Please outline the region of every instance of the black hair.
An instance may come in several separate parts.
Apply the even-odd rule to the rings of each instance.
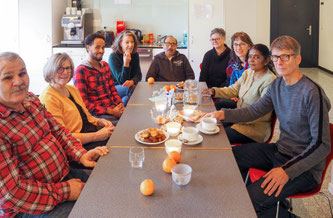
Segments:
[[[89,46],[87,45],[91,46],[96,38],[99,38],[104,40],[105,42],[105,38],[103,34],[99,32],[95,32],[97,33],[92,33],[87,36],[86,36],[85,40],[84,44],[85,42],[85,47]]]
[[[270,51],[268,47],[266,45],[262,44],[257,44],[253,45],[251,49],[249,51],[254,49],[260,52],[262,56],[263,56],[265,61],[268,59],[269,61],[267,65],[268,69],[274,73],[275,74],[276,74],[273,67],[274,66],[273,63],[270,58]]]

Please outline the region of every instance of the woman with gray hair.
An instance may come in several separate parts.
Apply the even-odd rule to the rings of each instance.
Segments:
[[[139,56],[137,52],[138,42],[136,35],[130,31],[123,31],[117,36],[112,46],[113,54],[112,52],[109,58],[109,63],[114,79],[115,86],[120,97],[121,97],[125,107],[133,91],[136,84],[142,79],[142,75],[139,60]]]
[[[224,29],[220,28],[216,28],[211,31],[210,36],[210,41],[213,47],[212,49],[207,52],[204,56],[202,63],[199,81],[206,82],[209,88],[214,87],[221,87],[228,86],[228,78],[226,73],[226,69],[228,65],[230,58],[230,50],[225,43],[225,33]]]
[[[83,101],[78,89],[75,86],[66,84],[73,78],[74,67],[72,59],[65,53],[57,53],[50,58],[45,66],[43,71],[45,80],[50,84],[43,92],[40,97],[40,99],[47,109],[55,118],[59,122],[71,132],[73,136],[80,140],[83,145],[83,147],[89,150],[102,145],[106,145],[107,141],[115,128],[110,121],[103,119],[96,118],[90,115]]]

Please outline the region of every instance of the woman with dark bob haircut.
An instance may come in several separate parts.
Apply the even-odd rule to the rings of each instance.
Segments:
[[[237,103],[237,108],[246,107],[254,103],[267,92],[267,90],[276,77],[272,67],[272,63],[270,59],[270,53],[268,47],[262,44],[256,44],[249,50],[248,60],[250,68],[244,71],[241,77],[231,86],[222,88],[213,88],[208,90],[211,95],[216,98],[231,98],[239,96],[239,100]],[[269,138],[271,131],[272,114],[270,113],[257,120],[251,122],[234,124],[232,123],[223,123],[225,130],[231,144],[238,143],[264,142]]]
[[[114,79],[116,89],[124,104],[125,107],[133,91],[136,84],[142,79],[142,75],[139,60],[139,56],[137,52],[138,42],[136,35],[130,31],[123,31],[117,36],[112,46],[112,52],[109,58],[109,63]]]
[[[55,118],[55,119],[70,131],[74,137],[78,138],[86,149],[89,150],[99,146],[106,145],[107,141],[115,128],[110,121],[103,119],[96,118],[90,115],[83,101],[78,89],[75,86],[66,84],[73,78],[74,67],[72,59],[65,53],[57,53],[50,58],[44,68],[43,72],[44,74],[44,79],[50,84],[43,92],[40,97],[40,99],[47,109]]]

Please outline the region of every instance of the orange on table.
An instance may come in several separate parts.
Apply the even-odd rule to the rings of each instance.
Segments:
[[[171,168],[175,165],[177,164],[175,160],[173,158],[167,157],[163,162],[162,166],[163,170],[167,173],[171,173]]]
[[[180,153],[176,151],[173,151],[169,153],[169,157],[175,160],[176,163],[179,163],[181,159],[181,154]]]
[[[173,89],[175,92],[177,89],[178,88],[174,85],[170,85],[170,89]]]
[[[147,81],[148,81],[149,84],[153,84],[155,80],[153,77],[149,77]]]
[[[153,181],[149,179],[145,179],[140,185],[140,190],[143,195],[149,195],[153,194],[154,190],[154,183]]]
[[[168,93],[170,90],[170,86],[166,85],[163,87]]]

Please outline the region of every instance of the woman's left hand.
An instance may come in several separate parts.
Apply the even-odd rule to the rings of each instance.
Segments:
[[[113,126],[112,122],[105,119],[99,119],[98,122],[98,126],[105,127],[113,127]]]
[[[125,87],[132,87],[134,85],[134,81],[132,80],[126,80],[123,84],[122,86]]]

